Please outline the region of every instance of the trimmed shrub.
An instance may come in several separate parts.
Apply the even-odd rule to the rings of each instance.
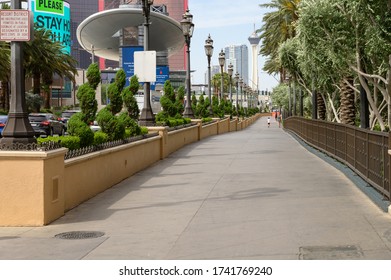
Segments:
[[[80,138],[77,136],[62,136],[58,137],[52,136],[47,136],[49,137],[41,138],[37,138],[37,140],[38,144],[42,144],[48,142],[60,142],[61,147],[67,148],[70,150],[80,149]]]
[[[93,144],[94,138],[94,134],[88,125],[84,122],[83,121],[83,115],[82,113],[78,113],[76,114],[75,114],[69,119],[68,124],[68,133],[72,136],[78,136],[80,139],[80,145],[81,147],[85,147]]]
[[[98,131],[94,133],[94,145],[97,145],[102,144],[106,142],[108,142],[109,138],[107,134],[101,131]]]
[[[129,116],[128,115],[128,114],[124,112],[123,114],[122,112],[118,118],[121,123],[123,123],[124,126],[129,133],[129,137],[127,134],[124,136],[128,137],[126,138],[138,135],[140,135],[141,129],[137,122]]]
[[[141,129],[140,134],[140,135],[144,135],[148,134],[148,128],[146,127],[142,127],[144,126],[140,127],[140,131]]]
[[[101,77],[99,67],[97,63],[93,63],[88,67],[86,75],[89,85],[91,86],[94,91],[95,89],[96,91],[97,87],[101,81]]]
[[[110,141],[116,140],[123,139],[125,134],[125,127],[124,123],[117,118],[118,117],[112,115],[108,108],[104,108],[97,114],[97,118],[96,119],[103,132],[105,132],[108,136]]]
[[[136,98],[135,98],[133,93],[131,87],[129,86],[122,91],[122,99],[124,103],[127,110],[129,116],[134,119],[137,120],[139,116],[140,112],[137,102]],[[138,81],[137,84],[138,86]]]
[[[88,84],[84,84],[79,87],[77,94],[77,97],[80,102],[80,107],[83,113],[83,116],[82,121],[88,124],[94,121],[97,110],[97,101],[95,97],[95,90]]]

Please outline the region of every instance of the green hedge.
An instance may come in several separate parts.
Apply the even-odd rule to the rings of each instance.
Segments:
[[[80,138],[77,136],[47,136],[49,137],[41,138],[37,138],[37,142],[38,144],[42,144],[48,142],[60,142],[61,147],[67,148],[70,150],[80,149]]]

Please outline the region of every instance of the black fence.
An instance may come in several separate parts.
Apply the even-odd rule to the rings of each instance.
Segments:
[[[389,200],[390,200],[390,156],[388,155],[389,143],[389,134],[385,133],[370,131],[352,126],[318,120],[308,119],[297,117],[286,118],[284,125],[285,128],[293,132],[309,144],[326,153],[347,165]]]

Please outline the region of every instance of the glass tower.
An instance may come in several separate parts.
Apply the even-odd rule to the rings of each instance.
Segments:
[[[226,58],[225,67],[227,70],[227,67],[231,62],[234,67],[234,75],[237,71],[243,79],[244,83],[248,84],[249,80],[248,67],[249,69],[248,54],[248,49],[247,45],[242,44],[244,45],[232,45],[225,47],[225,56]]]

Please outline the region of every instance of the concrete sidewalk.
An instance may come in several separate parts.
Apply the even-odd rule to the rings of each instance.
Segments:
[[[70,211],[63,217],[48,226],[40,228],[0,228],[0,259],[273,259],[391,259],[391,216],[383,212],[374,204],[349,180],[338,170],[309,152],[274,122],[269,129],[264,117],[245,130],[212,137],[185,147],[163,160]],[[96,231],[104,233],[100,238],[70,240],[55,238],[55,235],[72,231]]]

